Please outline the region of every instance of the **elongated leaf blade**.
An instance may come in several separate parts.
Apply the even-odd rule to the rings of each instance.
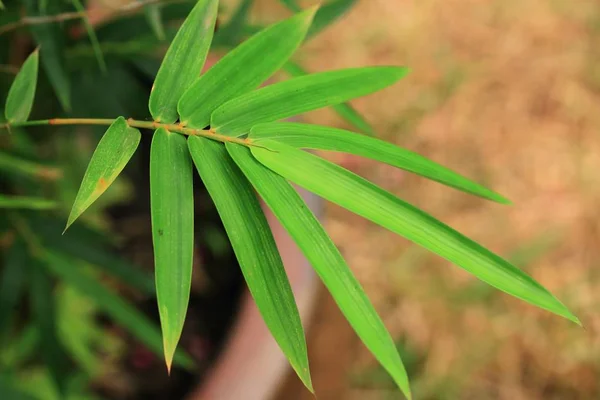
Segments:
[[[363,342],[393,377],[395,381],[408,398],[411,398],[407,374],[391,337],[378,315],[340,253],[316,218],[298,194],[286,180],[261,164],[253,158],[248,149],[238,145],[228,144],[227,149],[234,160],[306,256],[330,292],[343,313]]]
[[[506,198],[418,154],[378,139],[340,129],[308,124],[282,122],[261,124],[252,128],[250,137],[258,143],[265,139],[272,139],[297,148],[326,150],[349,153],[382,162],[398,168],[403,169],[466,192],[501,203],[510,203]]]
[[[89,37],[92,48],[97,61],[101,71],[106,73],[107,69],[106,63],[95,31],[87,16],[86,11],[80,0],[71,0],[73,5],[77,11],[83,15],[82,20],[87,33]]]
[[[178,31],[169,48],[158,71],[149,100],[149,107],[151,114],[155,121],[163,123],[173,123],[178,119],[177,104],[185,90],[193,83],[200,74],[206,58],[213,36],[218,6],[218,0],[199,0]]]
[[[194,233],[193,176],[192,164],[185,137],[161,128],[155,131],[151,147],[150,162],[150,177],[152,233],[154,249],[156,292],[163,335],[165,359],[169,370],[172,358],[181,335],[189,301],[192,272]]]
[[[10,179],[18,177],[16,176],[22,177],[35,178],[40,179],[55,180],[61,177],[62,171],[54,166],[43,165],[11,154],[0,151],[0,171],[4,171],[9,172],[4,176]]]
[[[57,327],[55,323],[56,319],[55,306],[55,298],[53,294],[51,278],[42,264],[37,260],[29,260],[34,265],[30,269],[31,288],[30,292],[32,309],[37,327],[42,334],[40,338],[41,340],[41,355],[50,372],[59,392],[64,395],[69,375],[69,371],[70,367],[68,363],[67,353],[63,343],[59,339]]]
[[[144,7],[144,13],[149,25],[154,33],[157,39],[161,40],[165,40],[165,30],[164,25],[162,20],[161,9],[159,4],[149,4]]]
[[[367,67],[325,72],[291,79],[287,81],[274,84],[246,94],[229,101],[215,110],[211,117],[211,128],[222,134],[237,136],[248,133],[253,126],[260,123],[271,122],[320,108],[341,103],[351,99],[372,93],[391,85],[406,75],[409,70],[401,67]]]
[[[288,19],[269,27],[252,37],[225,56],[197,80],[185,93],[181,99],[178,107],[182,122],[192,127],[203,128],[209,124],[211,113],[226,101],[245,93],[257,87],[279,69],[295,51],[304,39],[315,12],[317,8],[312,8]]]
[[[62,107],[66,111],[71,111],[71,86],[65,63],[65,56],[64,52],[65,48],[64,38],[66,37],[60,25],[53,23],[30,25],[28,28],[40,49],[40,53],[41,63],[59,101]],[[59,2],[53,2],[46,7],[38,8],[32,0],[25,3],[28,16],[50,17],[54,14],[59,14],[61,10]]]
[[[19,209],[42,210],[52,209],[57,207],[57,203],[55,201],[47,199],[31,197],[15,196],[8,196],[0,194],[0,209]]]
[[[163,353],[162,339],[159,329],[146,317],[121,297],[104,286],[93,277],[84,272],[70,259],[55,251],[49,251],[44,255],[46,262],[46,266],[51,273],[61,279],[84,295],[91,299],[98,308],[104,311],[119,324],[128,330],[151,350],[159,356]],[[194,361],[184,353],[177,352],[174,359],[175,364],[188,368],[193,367]]]
[[[365,120],[363,116],[348,103],[343,103],[341,104],[333,105],[332,108],[339,116],[364,133],[373,136],[375,135],[374,131],[370,124]],[[284,65],[284,70],[293,77],[298,77],[310,74],[303,67],[296,63],[289,61]]]
[[[463,268],[485,282],[509,294],[578,323],[578,319],[558,300],[542,286],[529,276],[508,262],[429,215],[358,176],[338,166],[318,157],[275,141],[263,140],[262,144],[269,148],[252,147],[252,152],[259,161],[279,174],[312,192],[378,224],[418,244]]]
[[[100,141],[90,161],[70,213],[65,230],[90,206],[101,196],[116,179],[128,163],[135,152],[141,140],[141,134],[139,130],[128,126],[126,120],[122,117],[118,117],[110,126]]]
[[[39,60],[39,52],[36,50],[27,58],[12,84],[10,88],[6,102],[5,111],[6,120],[10,123],[23,122],[29,118],[33,104],[37,84],[37,80]]]
[[[215,204],[226,230],[250,291],[270,331],[298,375],[307,388],[313,392],[309,369],[307,351],[304,334],[296,304],[279,254],[273,237],[265,217],[250,184],[229,156],[223,145],[209,140],[197,137],[190,137],[188,141],[189,147],[198,172]]]

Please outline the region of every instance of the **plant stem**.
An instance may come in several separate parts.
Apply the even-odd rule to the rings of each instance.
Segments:
[[[210,129],[202,129],[188,128],[180,124],[164,124],[152,121],[142,121],[129,118],[127,122],[130,127],[154,130],[161,128],[174,132],[189,136],[201,136],[215,141],[236,143],[247,147],[252,145],[252,140],[247,138],[238,138],[220,134]],[[50,125],[94,125],[109,126],[116,120],[112,119],[101,119],[79,118],[38,120],[7,124],[0,124],[0,128],[19,127]]]

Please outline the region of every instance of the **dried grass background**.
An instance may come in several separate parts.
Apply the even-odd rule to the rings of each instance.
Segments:
[[[355,101],[354,105],[373,123],[380,137],[420,153],[496,189],[515,203],[511,206],[496,205],[372,162],[336,154],[328,156],[420,207],[493,250],[513,260],[551,290],[583,320],[585,330],[489,288],[456,267],[411,245],[405,240],[334,206],[328,207],[327,229],[344,253],[407,358],[417,399],[600,399],[600,279],[600,2],[581,0],[362,0],[345,18],[306,45],[298,58],[313,71],[379,64],[407,65],[413,70],[409,77],[383,92]],[[377,399],[400,398],[368,352],[353,335],[335,308],[325,304],[309,339],[315,386],[320,399]],[[308,115],[308,122],[345,126],[332,112],[324,111]],[[263,0],[256,15],[272,14],[273,1]]]

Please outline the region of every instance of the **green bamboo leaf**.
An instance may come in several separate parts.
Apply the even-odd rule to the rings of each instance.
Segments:
[[[286,273],[270,229],[256,196],[250,184],[229,156],[223,145],[209,140],[191,136],[188,140],[189,149],[199,174],[216,206],[228,235],[249,289],[270,331],[305,386],[312,392],[312,385],[310,376],[307,351],[304,334],[299,315]]]
[[[32,309],[37,327],[42,332],[40,353],[54,381],[59,392],[64,395],[69,377],[70,373],[70,366],[64,344],[60,341],[56,324],[55,299],[52,288],[52,283],[46,270],[39,260],[29,259],[32,266],[30,269],[30,276],[31,288],[30,292]]]
[[[155,131],[151,147],[150,162],[150,179],[152,230],[154,249],[156,290],[164,344],[164,353],[167,367],[170,371],[172,358],[181,335],[189,301],[191,282],[193,255],[194,232],[193,169],[185,137],[161,128]]]
[[[96,148],[88,166],[71,210],[65,230],[90,206],[101,196],[116,179],[125,167],[135,152],[141,139],[141,134],[139,130],[128,126],[127,121],[122,117],[118,117],[107,130]]]
[[[161,10],[159,4],[149,4],[144,7],[144,13],[148,23],[149,24],[157,39],[161,41],[165,40],[166,36],[165,33],[165,29],[162,20]]]
[[[51,23],[47,24],[35,24],[28,27],[35,41],[40,49],[41,57],[41,63],[60,103],[64,110],[70,111],[71,107],[71,87],[69,78],[65,64],[65,45],[64,41],[66,36],[59,24]],[[60,5],[58,2],[54,2],[46,7],[39,9],[33,1],[26,2],[27,12],[30,16],[48,17],[61,12]]]
[[[196,81],[184,94],[179,103],[178,108],[183,123],[192,127],[203,128],[209,124],[211,113],[228,100],[254,89],[276,72],[296,50],[303,40],[317,8],[312,8],[269,27],[247,40],[220,60]]]
[[[103,73],[107,73],[107,68],[101,48],[96,34],[94,28],[90,22],[87,16],[86,11],[80,0],[71,0],[73,5],[77,11],[83,15],[82,18],[83,23],[89,37],[92,48],[100,69]]]
[[[401,67],[366,67],[324,72],[296,78],[264,87],[231,100],[216,109],[211,116],[211,128],[222,134],[237,136],[248,133],[251,127],[259,123],[274,121],[324,107],[342,103],[351,99],[372,93],[391,85],[406,75],[409,70]]]
[[[173,123],[178,119],[177,112],[177,104],[183,93],[196,79],[200,74],[203,66],[212,40],[218,7],[218,0],[199,0],[180,28],[172,42],[164,58],[156,77],[149,101],[149,109],[155,121],[165,123]]]
[[[396,146],[384,141],[340,129],[307,124],[281,122],[283,123],[270,123],[257,125],[252,128],[250,136],[258,143],[265,139],[272,139],[297,148],[326,150],[353,154],[385,163],[417,174],[457,189],[501,203],[510,203],[507,199],[491,190],[484,187],[416,153]]]
[[[269,148],[252,147],[252,153],[259,161],[279,174],[312,192],[378,224],[418,244],[463,268],[485,282],[509,294],[578,323],[580,322],[564,305],[542,286],[526,274],[508,262],[429,215],[358,176],[334,164],[306,152],[275,141],[263,140],[260,144]]]
[[[57,203],[55,201],[47,199],[31,197],[15,196],[8,196],[0,194],[0,209],[21,209],[40,210],[53,209],[57,207]]]
[[[281,0],[279,1],[292,11],[295,12],[297,12],[301,10],[301,8],[297,1],[298,0]]]
[[[358,111],[356,111],[349,103],[335,104],[331,107],[339,116],[364,133],[371,136],[375,136],[374,130],[371,126]],[[310,73],[298,64],[291,61],[288,61],[284,66],[284,70],[293,77],[297,77],[304,76]]]
[[[319,33],[345,14],[356,2],[356,0],[333,0],[323,5],[317,14],[309,32],[308,36],[311,37]]]
[[[9,326],[14,315],[18,314],[18,304],[25,287],[27,280],[28,259],[27,254],[27,250],[22,240],[17,239],[9,249],[5,250],[2,258],[3,266],[0,277],[0,337],[7,331],[6,327]]]
[[[161,334],[158,328],[144,315],[120,296],[104,286],[96,279],[83,271],[70,259],[57,252],[51,250],[44,253],[45,265],[49,271],[67,284],[73,287],[93,301],[96,306],[105,312],[119,324],[123,326],[157,355],[162,355],[163,351]],[[178,352],[173,359],[176,364],[189,369],[193,367],[194,363],[192,359],[183,352]]]
[[[391,337],[378,315],[340,253],[316,218],[299,195],[285,179],[265,167],[252,157],[248,149],[238,145],[227,144],[227,149],[234,160],[306,256],[330,292],[343,313],[363,342],[392,376],[407,398],[411,398],[407,374]]]
[[[39,52],[36,50],[27,58],[12,84],[10,88],[6,102],[5,111],[6,120],[10,123],[23,122],[27,120],[31,112],[36,91],[39,59]]]

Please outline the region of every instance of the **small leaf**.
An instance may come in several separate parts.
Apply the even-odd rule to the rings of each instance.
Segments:
[[[149,4],[144,7],[144,13],[149,25],[154,33],[157,39],[161,41],[165,40],[165,29],[162,20],[160,5],[158,4]]]
[[[393,84],[406,75],[409,70],[401,67],[369,67],[367,68],[356,68],[325,72],[296,78],[283,82],[277,83],[243,95],[227,102],[214,111],[211,117],[211,128],[222,134],[237,136],[248,133],[251,127],[259,123],[274,121],[324,107],[342,103],[348,100],[375,92]]]
[[[251,185],[230,157],[222,144],[202,138],[191,136],[187,142],[198,172],[214,202],[228,235],[249,289],[268,328],[300,378],[307,388],[313,391],[311,382],[305,338],[299,315],[286,273],[269,226]]]
[[[49,251],[44,254],[45,264],[49,271],[67,284],[73,287],[93,301],[98,308],[104,311],[119,324],[123,326],[151,350],[159,356],[163,351],[161,335],[157,327],[143,314],[117,294],[102,285],[98,280],[82,271],[73,261],[54,251]],[[174,359],[175,363],[189,369],[193,366],[193,362],[185,353],[177,353]]]
[[[316,218],[299,195],[285,179],[265,167],[252,157],[248,149],[228,143],[227,147],[234,160],[300,248],[319,275],[345,316],[363,342],[394,378],[397,384],[410,400],[411,396],[407,375],[392,338],[340,253]]]
[[[243,43],[226,55],[198,79],[184,94],[179,103],[178,107],[182,122],[192,127],[203,128],[209,124],[211,113],[226,101],[254,89],[276,72],[296,50],[304,38],[317,8],[312,8],[288,19],[273,25],[260,32]]]
[[[258,143],[263,139],[273,139],[279,142],[298,148],[326,150],[353,154],[379,161],[417,174],[465,192],[470,193],[501,203],[510,203],[507,199],[496,193],[418,154],[378,139],[335,128],[306,124],[281,122],[283,123],[270,123],[257,125],[252,128],[250,136]]]
[[[15,196],[8,196],[0,194],[0,209],[21,209],[40,210],[53,209],[57,207],[57,203],[55,201],[47,199],[31,197]]]
[[[355,127],[364,133],[371,136],[375,135],[374,131],[370,124],[365,120],[363,116],[348,103],[343,103],[341,104],[333,105],[331,108],[342,118]],[[284,70],[293,77],[298,77],[310,74],[298,64],[290,61],[288,61],[284,66]]]
[[[40,261],[31,259],[29,264],[33,264],[30,269],[30,274],[31,288],[30,292],[31,300],[31,305],[36,324],[40,332],[42,332],[40,353],[56,385],[59,392],[64,395],[66,390],[70,372],[70,368],[64,344],[60,341],[56,324],[55,299],[52,289],[52,283],[49,276]]]
[[[10,88],[6,102],[5,111],[6,118],[9,123],[22,122],[26,121],[30,115],[33,104],[37,84],[37,80],[39,59],[39,52],[36,50],[27,58],[12,84]]]
[[[90,22],[85,9],[82,4],[80,0],[70,0],[77,11],[82,14],[82,20],[85,28],[89,37],[92,47],[95,56],[101,71],[105,73],[107,72],[107,68],[101,48],[96,34],[94,28]]]
[[[429,215],[358,176],[334,164],[308,153],[274,141],[264,140],[260,144],[269,148],[252,147],[252,153],[260,162],[284,177],[312,192],[384,227],[418,244],[463,268],[485,282],[509,294],[575,322],[579,323],[578,319],[558,300],[542,286],[526,274],[508,262]]]
[[[218,0],[199,0],[180,28],[172,42],[164,58],[156,77],[149,101],[149,109],[155,121],[163,123],[173,123],[178,119],[177,112],[177,104],[183,93],[196,79],[200,74],[203,66],[212,40],[218,7]]]
[[[300,5],[298,4],[297,0],[281,0],[279,1],[291,10],[291,11],[296,12],[300,11],[301,9]]]
[[[150,181],[152,232],[154,250],[156,291],[163,336],[165,361],[170,371],[172,358],[181,335],[189,301],[191,283],[194,237],[193,170],[186,139],[183,135],[169,132],[162,127],[155,131],[151,146],[150,161]]]
[[[122,117],[118,117],[110,126],[100,141],[90,161],[73,205],[65,230],[90,206],[102,195],[115,180],[125,167],[135,152],[141,139],[141,134],[139,130],[128,126],[126,120]]]

